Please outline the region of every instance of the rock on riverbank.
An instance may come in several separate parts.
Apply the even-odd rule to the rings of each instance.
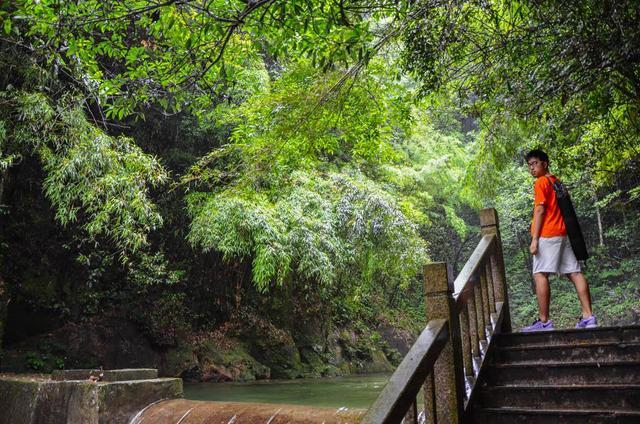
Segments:
[[[350,327],[324,329],[309,322],[293,331],[283,329],[260,317],[246,314],[240,317],[230,320],[214,330],[184,334],[174,346],[160,348],[153,345],[133,323],[109,318],[93,319],[82,324],[70,323],[51,333],[32,338],[11,346],[7,346],[0,364],[0,370],[12,372],[46,372],[60,368],[125,368],[138,367],[159,369],[161,376],[180,377],[192,381],[222,382],[227,381],[249,381],[259,379],[334,376],[362,373],[392,371],[410,345],[412,334],[383,323],[376,328]]]

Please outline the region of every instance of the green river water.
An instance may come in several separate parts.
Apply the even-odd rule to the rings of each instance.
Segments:
[[[186,399],[197,400],[294,404],[321,407],[335,407],[366,408],[372,404],[388,380],[390,374],[377,374],[343,377],[314,379],[280,380],[262,381],[247,383],[200,383],[184,385],[184,395]]]

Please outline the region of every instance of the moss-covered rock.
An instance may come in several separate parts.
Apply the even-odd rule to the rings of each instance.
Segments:
[[[351,328],[343,328],[335,331],[333,335],[335,342],[334,348],[336,365],[342,374],[391,372],[396,368],[391,360],[396,361],[399,355],[396,350],[389,347],[387,342],[375,330],[366,328],[358,328],[357,331]]]
[[[226,325],[227,337],[232,337],[241,340],[246,344],[248,353],[260,363],[268,367],[272,378],[297,378],[306,376],[298,348],[290,332],[278,327],[271,322],[250,312],[243,311]]]
[[[397,323],[394,324],[385,319],[381,319],[376,329],[385,343],[385,348],[389,352],[395,351],[402,357],[407,353],[418,336],[422,329],[419,325],[409,329]]]
[[[304,369],[298,349],[292,339],[283,342],[273,340],[263,339],[254,341],[251,346],[251,354],[270,368],[272,378],[284,378],[288,379],[304,377]]]
[[[249,354],[245,345],[234,339],[226,339],[224,340],[208,340],[201,344],[198,350],[198,358],[202,370],[201,381],[252,381],[258,379],[267,379],[271,377],[271,369],[259,362]]]
[[[199,380],[200,368],[197,357],[193,349],[188,343],[185,342],[180,344],[175,348],[168,349],[161,356],[160,365],[158,369],[160,375],[170,377],[180,377],[189,380]]]
[[[383,351],[379,350],[372,350],[370,353],[370,359],[361,363],[361,368],[358,372],[367,373],[383,373],[392,372],[395,368],[390,362]]]
[[[245,381],[251,381],[259,379],[267,379],[271,377],[271,372],[269,368],[259,362],[249,354],[245,345],[236,339],[223,337],[218,334],[204,336],[199,336],[196,341],[182,340],[178,347],[167,350],[162,356],[160,374],[164,376],[174,376],[181,377],[187,380],[207,382]]]

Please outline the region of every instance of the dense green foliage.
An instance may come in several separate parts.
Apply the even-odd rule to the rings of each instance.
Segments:
[[[430,260],[445,260],[459,271],[477,239],[477,210],[482,206],[497,206],[501,218],[515,325],[523,325],[536,314],[530,285],[528,243],[532,182],[523,166],[523,152],[536,146],[549,150],[553,170],[569,185],[594,255],[588,270],[596,312],[604,323],[637,321],[640,296],[638,218],[640,196],[638,103],[640,88],[638,5],[633,1],[568,3],[519,1],[251,1],[82,1],[16,0],[0,5],[0,222],[0,298],[10,299],[7,340],[12,343],[69,323],[87,323],[98,317],[118,317],[134,323],[159,348],[176,348],[222,328],[248,337],[237,322],[259,323],[279,340],[305,339],[305,323],[316,320],[319,327],[346,326],[365,337],[367,348],[382,348],[380,336],[370,330],[383,322],[415,329],[422,325],[421,265]],[[556,287],[552,313],[562,325],[570,325],[580,309],[569,285]],[[26,316],[48,316],[47,325],[16,323]]]
[[[56,209],[56,219],[63,225],[78,221],[78,216],[82,215],[81,224],[91,238],[101,236],[109,238],[122,250],[135,250],[145,245],[147,232],[162,224],[162,219],[148,195],[147,186],[156,186],[166,181],[166,173],[155,158],[145,154],[127,137],[112,137],[88,123],[81,107],[73,98],[60,98],[54,108],[48,97],[41,92],[10,88],[2,93],[1,147],[2,163],[5,169],[29,154],[36,154],[39,158],[46,176],[43,182],[44,193]]]
[[[522,160],[524,152],[539,146],[550,153],[552,170],[570,186],[593,254],[588,270],[596,312],[607,322],[635,321],[640,308],[639,299],[637,216],[640,181],[638,170],[640,122],[638,118],[640,79],[638,4],[632,1],[582,1],[577,3],[512,1],[496,2],[465,1],[433,3],[424,18],[413,21],[407,33],[404,57],[408,70],[422,81],[422,91],[436,97],[455,92],[460,109],[478,117],[480,127],[472,166],[481,191],[497,206],[506,226],[506,243],[512,277],[516,324],[523,324],[535,315],[536,306],[530,288],[530,278],[525,271],[531,264],[528,252],[531,184]],[[569,325],[580,312],[571,287],[560,282],[554,284],[558,300],[552,303],[552,312],[563,325]]]

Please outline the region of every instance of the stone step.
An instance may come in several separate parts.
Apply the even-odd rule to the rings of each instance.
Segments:
[[[617,384],[605,385],[590,384],[588,385],[546,385],[534,386],[522,385],[483,387],[480,396],[481,406],[488,408],[510,407],[525,408],[566,409],[578,409],[582,408],[604,410],[631,411],[640,412],[640,385],[635,384],[621,385]]]
[[[597,384],[640,384],[640,361],[634,361],[586,362],[582,361],[570,362],[547,362],[539,364],[491,364],[487,370],[487,385],[574,385]]]
[[[521,424],[547,424],[551,423],[572,424],[636,424],[640,423],[640,411],[618,411],[590,409],[560,410],[537,408],[483,408],[474,410],[473,418],[475,423],[480,424],[512,424],[516,423]]]
[[[527,333],[515,332],[517,333],[507,333],[495,335],[496,342],[502,347],[511,346],[522,346],[543,345],[547,346],[556,345],[569,344],[573,343],[578,344],[583,343],[588,344],[595,341],[640,342],[640,326],[625,326],[621,327],[601,327],[590,329],[568,329]]]
[[[581,343],[568,343],[553,345],[521,345],[501,347],[497,347],[493,359],[494,363],[535,363],[588,361],[586,362],[636,361],[640,361],[640,342],[605,341],[595,340],[587,344]]]

